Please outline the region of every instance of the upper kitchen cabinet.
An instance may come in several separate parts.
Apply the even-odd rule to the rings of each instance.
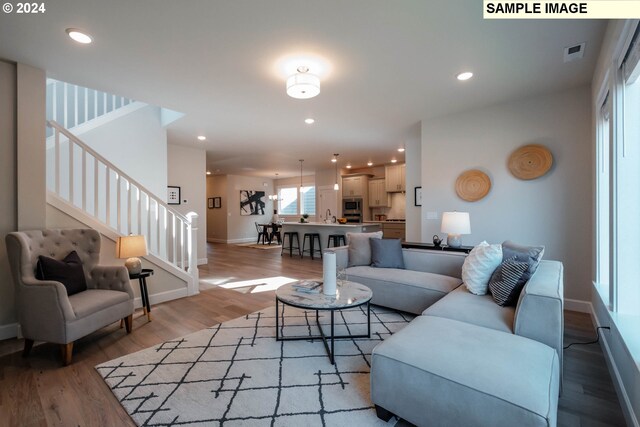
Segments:
[[[405,183],[406,179],[406,171],[405,164],[385,166],[385,186],[387,192],[404,192],[406,189]]]
[[[362,198],[366,197],[367,193],[368,185],[368,175],[357,175],[355,176],[344,176],[342,179],[342,187],[343,185],[342,194],[342,198]]]
[[[373,179],[369,181],[369,207],[391,207],[390,197],[386,190],[385,185],[385,179]]]

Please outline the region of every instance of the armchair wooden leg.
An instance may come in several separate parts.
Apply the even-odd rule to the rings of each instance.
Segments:
[[[132,314],[123,319],[125,324],[127,334],[131,333],[132,329],[132,322],[133,316]]]
[[[61,349],[63,361],[64,366],[69,366],[67,365],[71,364],[72,358],[73,346],[74,342],[72,342],[65,344],[61,344]]]
[[[34,344],[34,341],[29,339],[25,339],[24,344],[24,348],[22,356],[26,358],[29,354]]]

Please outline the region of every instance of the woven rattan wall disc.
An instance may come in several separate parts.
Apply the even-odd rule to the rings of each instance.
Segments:
[[[550,151],[542,145],[533,144],[523,146],[514,151],[510,156],[508,162],[508,167],[511,173],[517,178],[524,180],[530,180],[538,178],[546,174],[552,166],[553,162],[553,157]]]
[[[488,175],[479,170],[473,169],[463,172],[457,179],[455,185],[456,192],[459,197],[465,201],[474,202],[482,199],[487,195],[491,187],[491,181]]]

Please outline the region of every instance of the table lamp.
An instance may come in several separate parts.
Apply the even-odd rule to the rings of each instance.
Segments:
[[[471,233],[470,228],[469,212],[444,212],[442,217],[441,232],[448,234],[447,240],[447,244],[449,247],[458,248],[462,246],[462,240],[461,235]]]
[[[128,270],[130,275],[140,274],[142,270],[141,260],[137,257],[148,255],[146,241],[144,235],[130,235],[128,236],[117,237],[116,246],[116,258],[127,258],[125,266]]]

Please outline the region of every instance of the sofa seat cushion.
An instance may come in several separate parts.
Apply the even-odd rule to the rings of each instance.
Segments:
[[[460,286],[430,307],[425,310],[422,314],[456,320],[489,328],[504,332],[513,333],[515,307],[501,307],[495,303],[491,295],[473,295],[465,286]]]
[[[113,306],[119,303],[130,300],[128,293],[119,291],[96,289],[88,289],[88,290],[69,296],[69,301],[77,318],[83,318],[99,311]]]
[[[423,310],[431,305],[456,288],[462,283],[461,279],[433,273],[391,268],[376,268],[367,266],[347,267],[346,272],[349,280],[363,284],[371,288],[373,295],[371,303],[416,314],[421,314]]]
[[[451,426],[556,426],[559,385],[559,362],[556,350],[536,341],[459,321],[431,316],[419,316],[406,327],[397,332],[374,348],[372,355],[371,380],[371,396],[373,403],[416,425]]]

